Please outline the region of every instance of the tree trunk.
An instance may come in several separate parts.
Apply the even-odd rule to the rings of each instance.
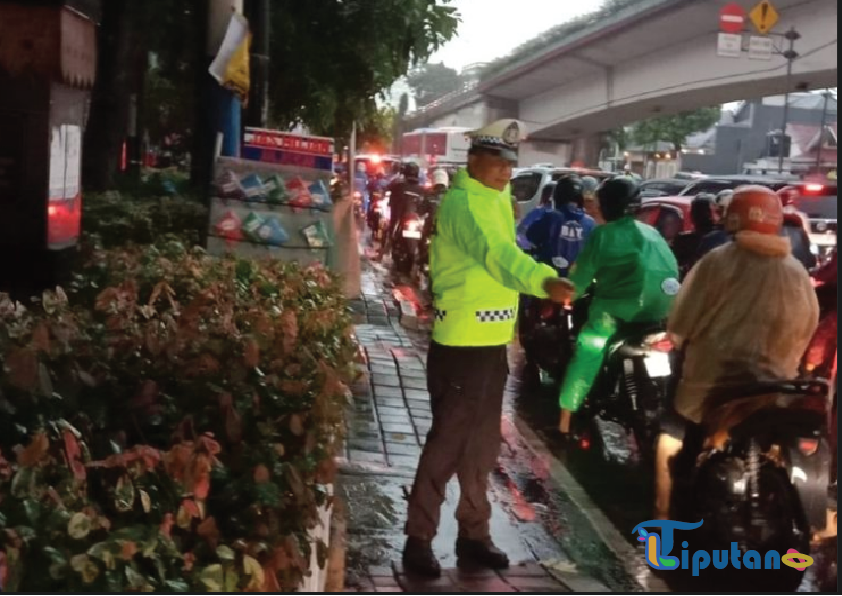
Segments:
[[[204,197],[209,197],[213,164],[214,139],[210,133],[212,126],[211,102],[209,94],[209,81],[211,77],[208,72],[210,61],[207,55],[208,0],[195,0],[192,4],[193,25],[196,35],[196,46],[195,50],[196,62],[194,66],[194,104],[195,108],[191,148],[191,185]]]
[[[678,142],[673,142],[675,153],[676,168],[676,172],[682,171],[683,163],[683,156],[682,152],[683,148],[683,139]]]
[[[98,54],[97,77],[91,100],[90,117],[85,131],[83,157],[83,179],[87,189],[98,191],[115,188],[127,126],[129,94],[131,87],[131,22],[128,9],[128,0],[110,0],[103,3],[101,23],[98,36]]]
[[[137,40],[133,45],[132,70],[134,103],[135,108],[134,113],[129,116],[135,120],[128,123],[128,145],[127,150],[128,164],[128,174],[135,180],[140,180],[142,171],[144,156],[143,140],[144,136],[144,120],[146,76],[149,68],[149,53],[141,40]]]

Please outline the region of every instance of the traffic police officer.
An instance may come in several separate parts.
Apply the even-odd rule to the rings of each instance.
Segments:
[[[487,480],[497,461],[501,439],[502,400],[508,372],[507,345],[513,338],[519,292],[564,303],[573,289],[552,267],[538,263],[517,248],[509,182],[524,127],[516,120],[502,120],[469,134],[471,141],[467,168],[458,172],[437,213],[436,232],[431,245],[430,274],[436,312],[427,368],[433,419],[410,497],[403,562],[408,571],[429,577],[438,577],[441,569],[432,549],[447,484],[455,473],[459,479],[461,494],[456,516],[460,527],[456,548],[459,564],[499,569],[508,567],[508,557],[493,545],[490,535],[491,506],[487,494]]]

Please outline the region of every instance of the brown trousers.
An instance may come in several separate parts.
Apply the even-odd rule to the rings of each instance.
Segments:
[[[502,402],[508,371],[506,346],[475,347],[452,347],[432,342],[428,355],[427,375],[433,415],[433,422],[420,461],[410,498],[406,535],[431,542],[436,534],[440,519],[440,512],[448,482],[456,473],[460,486],[460,499],[456,514],[459,525],[459,536],[473,540],[484,540],[490,537],[491,506],[488,497],[488,478],[498,459],[501,442]]]

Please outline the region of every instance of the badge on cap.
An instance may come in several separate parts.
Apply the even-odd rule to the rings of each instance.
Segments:
[[[507,126],[502,135],[503,141],[510,145],[517,145],[520,140],[520,128],[517,122],[515,120]]]

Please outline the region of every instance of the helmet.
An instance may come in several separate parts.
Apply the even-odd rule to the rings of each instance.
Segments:
[[[552,198],[557,209],[568,204],[573,203],[582,208],[584,202],[584,187],[580,179],[568,176],[558,179]]]
[[[441,169],[436,169],[433,173],[432,177],[433,185],[435,186],[440,185],[445,187],[449,186],[449,178],[448,174],[445,170]]]
[[[583,193],[586,195],[591,195],[595,193],[599,185],[599,183],[597,179],[591,176],[583,176],[580,180],[583,186]]]
[[[420,175],[420,170],[418,164],[412,162],[406,163],[403,167],[403,174],[406,179],[418,180]]]
[[[781,200],[775,192],[765,186],[755,185],[747,185],[736,188],[727,210],[726,227],[728,232],[751,231],[766,235],[779,235],[783,222],[783,210]]]
[[[714,224],[714,219],[713,210],[715,203],[715,196],[706,193],[695,196],[691,203],[691,220],[696,230],[701,231],[711,228]]]
[[[624,176],[620,176],[605,181],[597,191],[602,216],[607,221],[614,221],[634,212],[641,204],[640,190],[636,182],[631,178]]]

